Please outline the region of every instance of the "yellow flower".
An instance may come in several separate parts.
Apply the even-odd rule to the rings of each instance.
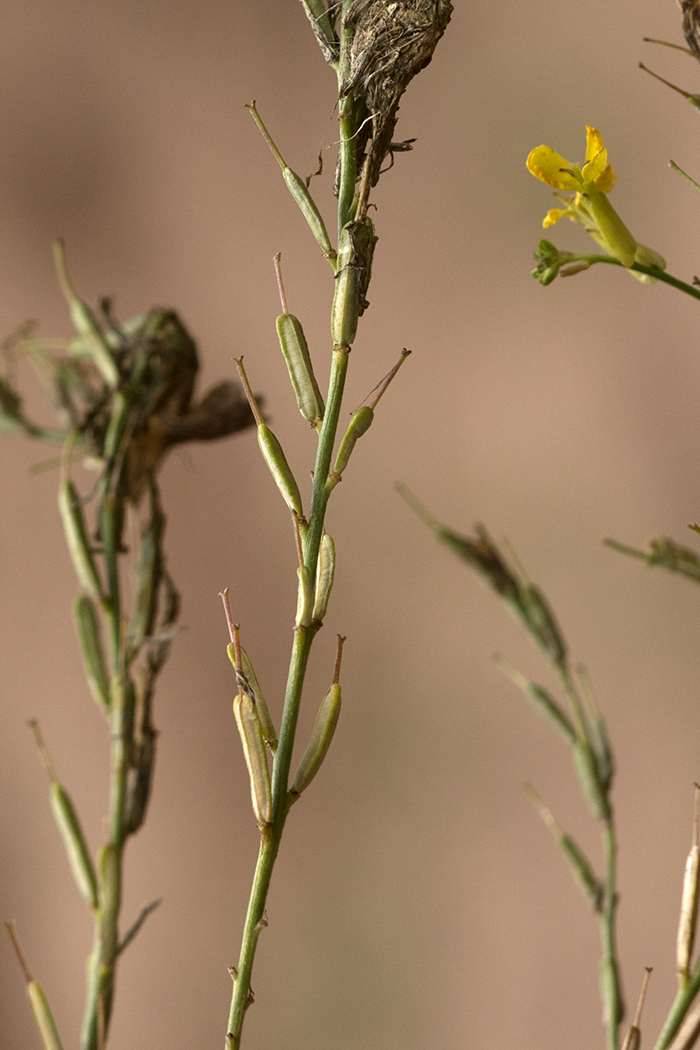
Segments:
[[[587,125],[585,163],[581,164],[569,162],[549,147],[542,145],[533,150],[527,158],[527,168],[535,177],[558,190],[574,191],[574,196],[570,198],[555,195],[566,207],[549,210],[543,222],[544,229],[566,217],[581,224],[605,252],[629,268],[635,263],[665,269],[665,262],[659,254],[637,243],[609,202],[607,196],[614,186],[616,178],[613,168],[609,163],[602,136],[596,128]],[[654,278],[647,275],[633,272],[633,276],[644,282],[653,282]]]

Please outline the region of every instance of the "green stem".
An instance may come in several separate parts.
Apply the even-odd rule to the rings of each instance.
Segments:
[[[258,939],[265,922],[265,907],[275,862],[291,802],[288,785],[298,717],[306,669],[311,648],[318,626],[305,627],[297,625],[295,630],[278,746],[274,757],[272,773],[272,823],[261,829],[261,841],[242,938],[238,967],[234,976],[225,1050],[239,1050],[246,1010],[250,1002],[250,985]],[[337,433],[350,350],[349,346],[334,346],[324,417],[320,430],[314,471],[307,533],[303,543],[304,563],[313,583],[315,577],[328,500],[333,486],[328,483],[332,457]],[[339,102],[340,140],[340,187],[338,207],[339,230],[354,217],[356,162],[354,103],[350,95]],[[337,80],[341,85],[349,70],[349,51],[352,35],[351,29],[340,29],[341,53]],[[348,0],[343,1],[343,11],[348,5]]]
[[[606,865],[603,904],[600,916],[600,931],[602,950],[601,968],[606,975],[603,980],[603,992],[607,1041],[607,1050],[617,1050],[619,1025],[622,1019],[622,996],[617,958],[616,937],[616,913],[617,901],[616,878],[616,838],[612,816],[603,829],[603,837]]]
[[[688,284],[659,269],[645,266],[635,263],[630,269],[634,271],[646,274],[681,291],[696,299],[700,299],[700,288]],[[623,265],[618,259],[605,255],[572,255],[568,261],[587,261],[592,265],[598,263],[603,263],[622,267]]]
[[[699,959],[686,985],[678,991],[658,1039],[653,1050],[665,1050],[674,1038],[700,989],[700,961]]]

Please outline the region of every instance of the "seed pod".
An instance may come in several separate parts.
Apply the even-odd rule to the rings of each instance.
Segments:
[[[604,791],[608,791],[612,783],[615,771],[614,758],[608,739],[606,727],[603,719],[599,714],[595,714],[589,721],[589,734],[595,754],[599,779]]]
[[[62,1045],[58,1032],[48,1001],[41,985],[35,979],[27,983],[27,992],[35,1019],[40,1032],[44,1050],[62,1050]]]
[[[682,897],[677,938],[676,970],[680,989],[684,988],[688,981],[697,923],[699,891],[700,859],[700,845],[698,839],[698,797],[700,791],[696,786],[696,796],[692,843],[686,862],[683,882]]]
[[[347,224],[342,230],[340,235],[334,293],[331,315],[331,332],[334,345],[351,346],[354,341],[361,309],[361,283],[351,225]]]
[[[253,702],[247,694],[239,692],[233,702],[233,710],[240,736],[250,781],[252,806],[257,823],[262,827],[270,824],[272,817],[271,784],[264,740],[261,725]]]
[[[332,261],[335,255],[322,217],[304,181],[290,167],[284,166],[282,171],[285,182],[291,194],[301,211],[324,254]]]
[[[602,821],[608,821],[611,816],[611,812],[607,796],[600,783],[595,755],[589,743],[584,740],[576,743],[573,749],[574,764],[585,797],[591,811],[596,818]]]
[[[98,856],[98,862],[100,897],[99,903],[102,914],[102,958],[113,960],[118,950],[118,919],[121,900],[121,869],[120,852],[117,846],[113,844],[107,844],[100,849]]]
[[[86,676],[92,696],[106,714],[110,709],[109,681],[104,658],[99,621],[93,600],[88,596],[83,594],[76,599],[74,607],[76,630],[80,642]]]
[[[78,296],[74,289],[67,272],[63,243],[59,240],[53,244],[55,267],[61,289],[68,304],[71,320],[76,330],[85,340],[89,347],[95,364],[106,383],[111,387],[117,387],[119,380],[119,373],[109,345],[91,310]]]
[[[97,881],[95,871],[78,817],[70,797],[61,784],[53,780],[50,787],[50,802],[55,821],[63,841],[74,878],[83,897],[93,909],[97,907],[98,901]]]
[[[311,782],[319,770],[327,752],[335,731],[341,707],[341,686],[336,682],[331,687],[322,700],[309,743],[300,762],[289,792],[295,800]]]
[[[558,839],[559,844],[569,863],[577,883],[596,911],[599,910],[603,893],[603,889],[594,874],[586,857],[573,839],[568,834],[561,834]]]
[[[242,670],[254,695],[256,712],[260,723],[265,744],[274,754],[276,750],[278,741],[275,729],[265,700],[252,664],[245,649],[242,646],[240,650],[241,656]],[[230,642],[227,646],[227,653],[232,665],[236,669],[235,646]]]
[[[298,486],[277,438],[266,424],[262,423],[258,427],[258,440],[260,448],[279,490],[288,506],[299,518],[303,517],[302,501]]]
[[[625,1010],[621,995],[619,974],[616,962],[610,958],[604,958],[600,964],[599,971],[600,989],[603,1006],[603,1024],[609,1030],[617,1027],[623,1019]]]
[[[84,590],[99,602],[103,601],[102,587],[90,545],[84,518],[77,491],[71,481],[67,479],[60,484],[58,496],[59,510],[70,554],[76,574]]]
[[[314,599],[314,592],[311,582],[310,575],[307,568],[303,566],[297,569],[298,583],[298,591],[296,617],[296,625],[300,627],[307,627],[311,624]]]
[[[527,620],[527,625],[548,657],[558,665],[562,665],[566,657],[566,647],[554,615],[541,591],[535,585],[528,585],[522,589],[522,601]]]
[[[328,534],[324,532],[320,543],[316,577],[315,595],[312,616],[312,621],[322,622],[325,617],[328,603],[333,584],[335,568],[335,547],[334,542]]]
[[[333,469],[335,474],[341,475],[346,467],[356,442],[370,427],[374,418],[373,409],[368,406],[361,406],[353,415],[347,430],[341,442]]]
[[[322,421],[324,413],[324,402],[314,374],[307,343],[301,324],[295,316],[286,313],[277,317],[276,326],[281,349],[287,366],[299,409],[303,417],[309,422],[316,425]]]

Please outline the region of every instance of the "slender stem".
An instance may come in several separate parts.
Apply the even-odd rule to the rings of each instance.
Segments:
[[[622,998],[617,958],[616,937],[616,913],[617,901],[616,878],[616,838],[612,816],[605,824],[603,830],[603,841],[605,853],[606,869],[602,910],[600,914],[600,933],[603,952],[601,963],[608,975],[606,988],[605,1017],[608,1050],[617,1050]]]
[[[251,1000],[250,982],[259,935],[265,924],[265,907],[275,861],[291,802],[288,788],[291,763],[305,673],[312,644],[319,625],[304,626],[297,624],[295,629],[278,745],[273,761],[272,776],[272,823],[261,829],[261,841],[242,938],[238,967],[234,975],[232,997],[224,1050],[239,1050],[246,1010]],[[314,471],[307,533],[303,542],[303,559],[312,583],[315,579],[320,545],[323,534],[326,508],[333,486],[328,483],[332,457],[337,433],[348,363],[350,347],[341,345],[333,348],[331,372],[324,416],[320,430]],[[353,218],[355,205],[356,161],[354,102],[350,94],[339,102],[340,140],[340,187],[338,209],[339,230]],[[349,58],[352,29],[341,28],[341,53],[338,71],[338,81],[341,85],[349,72]],[[343,0],[343,12],[349,5],[349,0]]]
[[[659,269],[648,267],[636,263],[628,269],[643,273],[672,286],[694,298],[700,299],[700,288],[688,284]],[[623,265],[618,259],[605,255],[576,255],[572,254],[569,261],[587,261],[592,265],[598,263],[603,263],[622,267]]]

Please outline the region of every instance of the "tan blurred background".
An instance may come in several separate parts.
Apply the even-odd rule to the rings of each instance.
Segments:
[[[492,664],[495,650],[539,680],[549,681],[538,656],[492,595],[433,541],[393,491],[400,478],[441,518],[467,531],[477,519],[508,538],[556,606],[577,660],[587,662],[616,745],[621,852],[620,945],[629,1001],[635,1000],[645,964],[655,967],[646,1010],[646,1039],[654,1037],[674,991],[673,952],[682,867],[689,842],[693,781],[700,778],[699,599],[691,584],[643,569],[600,546],[605,534],[639,544],[656,533],[692,542],[685,525],[699,517],[699,305],[665,286],[645,287],[606,266],[543,290],[528,276],[549,194],[524,171],[525,155],[543,141],[574,160],[582,156],[585,122],[601,128],[620,179],[612,199],[637,238],[667,255],[671,272],[688,280],[698,271],[699,196],[666,167],[670,157],[699,177],[698,114],[635,67],[640,58],[693,91],[698,73],[687,57],[642,43],[643,34],[682,42],[674,0],[592,0],[587,4],[500,2],[459,4],[435,58],[403,100],[398,133],[419,141],[383,180],[376,196],[379,240],[368,311],[352,356],[347,404],[357,405],[406,345],[413,351],[331,503],[329,526],[338,546],[339,580],[310,671],[304,732],[329,679],[335,633],[346,634],[343,716],[326,766],[290,819],[276,871],[253,984],[257,999],[246,1025],[247,1050],[453,1050],[467,1046],[577,1049],[602,1045],[596,977],[598,946],[594,920],[521,788],[532,778],[563,822],[597,858],[598,840],[575,788],[567,751]],[[240,352],[299,474],[306,472],[314,444],[293,403],[276,345],[273,253],[283,251],[288,299],[327,375],[329,275],[242,103],[255,99],[295,170],[312,171],[319,148],[335,139],[333,84],[296,0],[3,0],[0,20],[0,334],[36,317],[44,334],[70,332],[50,262],[50,240],[64,236],[75,281],[88,299],[111,293],[122,318],[157,304],[176,306],[200,342],[206,385],[229,375]],[[231,709],[232,683],[218,591],[226,584],[272,708],[283,687],[294,607],[294,554],[286,514],[250,435],[174,454],[163,471],[170,567],[184,594],[184,623],[158,694],[159,757],[150,817],[129,850],[125,922],[156,895],[164,900],[123,960],[110,1050],[200,1050],[221,1045],[257,840]],[[99,841],[106,791],[104,726],[84,684],[68,611],[76,589],[57,521],[54,473],[28,474],[45,449],[7,437],[0,459],[1,726],[0,913],[17,921],[28,956],[51,998],[68,1049],[76,1046],[90,922],[68,875],[26,719],[37,716],[94,844]],[[1,1047],[26,1050],[39,1045],[9,943],[0,941]],[[553,232],[560,246],[584,251],[585,235],[567,223]],[[329,215],[330,176],[313,184]]]

